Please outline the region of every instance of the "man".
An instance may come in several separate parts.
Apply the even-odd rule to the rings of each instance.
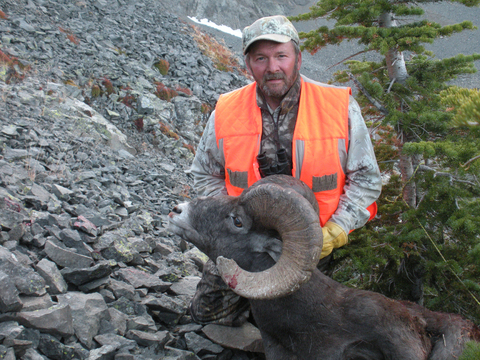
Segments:
[[[323,230],[324,242],[321,258],[329,257],[333,249],[347,244],[349,232],[362,226],[376,214],[376,202],[381,190],[381,179],[370,138],[359,107],[348,88],[334,87],[311,80],[299,74],[302,61],[298,34],[292,23],[285,16],[273,16],[260,19],[244,29],[242,38],[246,67],[256,82],[221,96],[207,124],[191,168],[197,193],[203,196],[215,196],[221,194],[237,195],[262,177],[277,173],[289,174],[301,179],[314,191],[320,210],[320,221]],[[248,318],[248,302],[231,292],[219,276],[213,263],[209,261],[205,266],[203,278],[199,284],[191,308],[193,319],[200,323],[215,323],[229,325],[240,325]]]

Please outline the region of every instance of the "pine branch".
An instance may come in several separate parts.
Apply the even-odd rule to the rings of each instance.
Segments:
[[[396,78],[393,78],[387,90],[387,93],[390,93],[391,88],[395,82],[396,80]]]
[[[382,114],[387,115],[388,115],[388,111],[382,104],[372,97],[364,87],[356,78],[352,73],[348,72],[347,73],[347,74],[357,87],[367,98]]]
[[[467,184],[471,186],[476,186],[478,185],[470,181],[457,179],[452,174],[444,172],[439,172],[435,170],[435,169],[425,165],[420,165],[418,169],[418,171],[430,171],[434,172],[434,177],[441,176],[448,177],[450,181],[451,185],[454,182],[462,183]]]
[[[469,160],[464,164],[462,165],[461,163],[460,166],[465,167],[466,167],[466,170],[468,170],[469,166],[470,163],[480,158],[480,155],[478,155],[473,158]]]
[[[352,58],[360,54],[365,53],[369,51],[374,51],[372,50],[363,50],[351,55],[346,58],[345,58],[337,63],[327,68],[327,70],[328,70],[342,63],[347,60]]]

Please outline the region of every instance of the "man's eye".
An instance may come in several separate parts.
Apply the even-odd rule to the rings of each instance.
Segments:
[[[240,219],[236,217],[232,217],[234,225],[239,228],[241,228],[243,225]]]

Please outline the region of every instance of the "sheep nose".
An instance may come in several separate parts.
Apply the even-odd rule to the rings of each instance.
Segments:
[[[176,215],[180,215],[185,209],[185,203],[181,203],[181,204],[176,205],[169,214],[169,217],[172,218]]]

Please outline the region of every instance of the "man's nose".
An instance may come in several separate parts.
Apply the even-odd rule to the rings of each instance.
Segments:
[[[277,60],[274,58],[270,58],[268,62],[267,71],[271,73],[274,73],[279,71],[280,69],[278,60]]]

